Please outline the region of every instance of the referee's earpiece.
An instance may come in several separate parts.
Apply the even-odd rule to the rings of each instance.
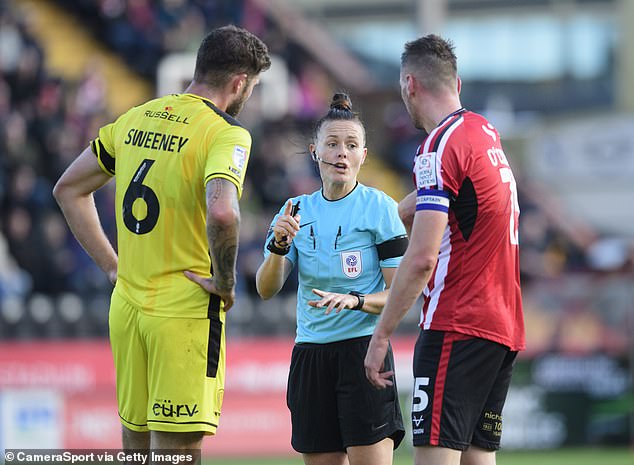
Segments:
[[[311,154],[312,160],[316,162],[318,161],[318,158],[315,151],[312,151]]]

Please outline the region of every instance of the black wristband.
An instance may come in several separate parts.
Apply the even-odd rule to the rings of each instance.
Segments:
[[[363,307],[365,299],[364,300],[365,295],[357,291],[350,291],[349,294],[357,297],[358,301],[357,305],[351,308],[353,310],[361,310]]]
[[[272,236],[266,247],[271,253],[273,253],[277,255],[283,255],[281,256],[288,254],[290,250],[290,244],[285,247],[279,247],[276,242],[275,240],[275,236]]]

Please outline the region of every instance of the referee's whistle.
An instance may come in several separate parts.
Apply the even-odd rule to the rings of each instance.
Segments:
[[[300,209],[299,205],[300,203],[299,199],[296,204],[293,205],[290,214],[290,216],[294,217],[299,211]]]
[[[299,199],[292,207],[290,214],[291,217],[293,217],[299,212],[300,208],[299,206],[300,202]],[[288,236],[286,235],[285,234],[282,238],[281,244],[282,243],[286,243],[288,240]]]

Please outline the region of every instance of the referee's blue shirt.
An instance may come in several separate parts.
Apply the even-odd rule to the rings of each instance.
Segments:
[[[344,198],[333,201],[326,200],[321,190],[308,195],[302,195],[292,199],[293,205],[300,201],[300,229],[292,243],[290,251],[285,257],[298,267],[299,287],[297,297],[297,332],[295,342],[300,343],[328,343],[372,334],[379,316],[347,309],[337,313],[324,314],[326,308],[315,308],[308,305],[308,300],[319,300],[318,296],[312,292],[313,287],[327,292],[346,293],[353,290],[365,294],[371,294],[385,290],[385,284],[380,268],[397,268],[403,255],[380,260],[376,246],[406,236],[406,231],[398,215],[397,203],[384,192],[359,184]],[[283,207],[273,220],[265,244],[269,241],[273,233],[272,228],[280,214],[284,211]],[[265,258],[270,252],[265,248]]]

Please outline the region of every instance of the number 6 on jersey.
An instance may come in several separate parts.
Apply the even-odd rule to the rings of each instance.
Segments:
[[[122,212],[124,223],[128,230],[139,235],[148,233],[154,228],[158,220],[160,209],[158,198],[153,190],[142,182],[156,160],[144,159],[133,176],[131,181],[124,195]],[[133,205],[137,199],[141,199],[146,205],[147,209],[147,213],[145,217],[140,219],[135,216],[133,212]]]

